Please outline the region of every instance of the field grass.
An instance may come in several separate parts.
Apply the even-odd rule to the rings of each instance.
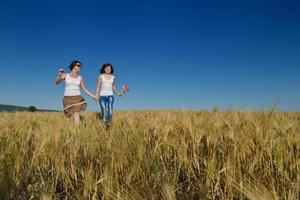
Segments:
[[[178,199],[182,200],[209,199],[299,199],[300,167],[300,112],[288,113],[273,110],[262,112],[236,111],[227,112],[189,111],[114,111],[114,123],[109,131],[104,130],[95,113],[84,113],[83,120],[79,127],[74,127],[71,121],[65,118],[62,113],[29,113],[25,112],[7,113],[0,113],[0,199]]]

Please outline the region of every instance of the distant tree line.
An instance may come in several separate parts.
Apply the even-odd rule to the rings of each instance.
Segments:
[[[19,111],[24,112],[28,111],[29,112],[58,112],[57,110],[53,110],[39,109],[37,107],[33,106],[25,107],[21,106],[9,105],[0,104],[0,112],[15,112]]]

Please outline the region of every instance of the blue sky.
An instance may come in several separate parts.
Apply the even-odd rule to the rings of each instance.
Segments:
[[[27,106],[33,105],[39,108],[62,110],[62,103],[64,84],[57,86],[54,82],[58,68],[62,67],[67,71],[67,67],[72,60],[77,59],[84,63],[81,73],[89,90],[95,92],[100,65],[108,62],[113,64],[117,78],[117,87],[128,84],[131,92],[115,100],[115,109],[190,109],[197,110],[218,107],[223,110],[234,109],[265,110],[272,107],[275,102],[279,110],[293,111],[300,110],[300,36],[300,5],[299,1],[255,0],[215,0],[163,0],[159,1],[127,0],[78,1],[70,0],[9,0],[0,2],[0,104]],[[88,95],[83,94],[88,102],[88,111],[99,110],[99,106]]]

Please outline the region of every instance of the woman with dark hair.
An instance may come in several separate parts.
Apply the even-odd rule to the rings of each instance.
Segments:
[[[113,76],[114,71],[113,67],[110,63],[105,63],[100,70],[100,74],[98,78],[98,80],[95,97],[100,100],[99,101],[101,112],[101,119],[105,125],[106,129],[108,129],[112,120],[113,107],[114,99],[113,92],[114,92],[119,96],[120,96],[128,90],[127,86],[122,88],[122,93],[119,93],[115,86],[115,81],[116,79],[114,75]],[[100,92],[100,98],[99,95],[99,90]]]
[[[80,112],[85,110],[87,106],[87,102],[85,100],[81,95],[80,88],[88,95],[92,97],[92,98],[96,100],[96,98],[86,87],[83,80],[82,76],[79,75],[80,70],[82,66],[81,62],[77,60],[73,60],[69,66],[70,70],[70,73],[65,74],[63,69],[60,69],[57,77],[55,81],[56,85],[57,84],[61,83],[64,79],[65,83],[65,87],[63,103],[64,109],[64,113],[66,117],[73,117],[74,122],[77,126],[80,122]]]

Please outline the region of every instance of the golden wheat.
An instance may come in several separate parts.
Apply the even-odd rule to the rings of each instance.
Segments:
[[[110,130],[106,132],[97,117],[97,113],[84,113],[83,120],[79,127],[75,127],[71,121],[65,118],[62,113],[0,113],[0,199],[227,199],[299,199],[300,167],[300,113],[292,113],[278,112],[273,110],[262,112],[234,111],[230,112],[186,111],[115,111],[114,116],[114,121]]]

